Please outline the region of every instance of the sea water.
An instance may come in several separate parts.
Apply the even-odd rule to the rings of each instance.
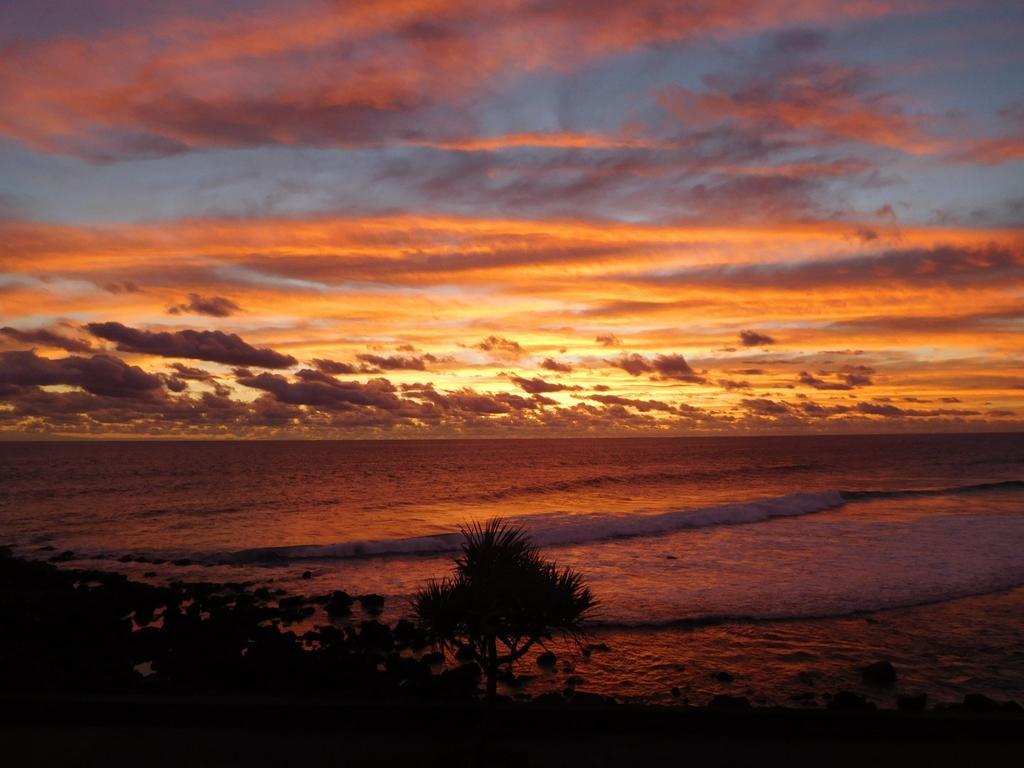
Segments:
[[[1022,590],[1024,583],[1024,435],[957,435],[445,441],[0,443],[0,539],[27,557],[74,551],[73,565],[103,566],[152,580],[257,581],[304,594],[342,589],[383,594],[389,619],[409,614],[411,597],[424,582],[448,573],[463,524],[500,515],[525,526],[548,557],[581,570],[600,602],[588,625],[613,650],[584,656],[569,647],[563,668],[526,686],[582,685],[608,694],[669,701],[737,691],[780,704],[788,699],[823,704],[827,685],[857,685],[856,665],[875,656],[900,658],[912,684],[941,698],[978,690],[1005,697],[1024,693]],[[724,684],[714,670],[727,666],[743,682]]]

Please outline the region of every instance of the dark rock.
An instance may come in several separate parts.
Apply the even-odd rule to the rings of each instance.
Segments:
[[[530,702],[532,705],[545,706],[561,706],[566,704],[565,698],[560,694],[556,692],[547,692],[534,697]]]
[[[308,580],[312,579],[313,575],[311,571],[307,570],[308,571],[304,571],[301,577],[304,580]]]
[[[740,696],[733,696],[726,694],[718,694],[710,702],[708,706],[712,709],[740,711],[743,710],[748,710],[752,708],[750,701],[746,697]]]
[[[336,618],[346,617],[351,615],[351,607],[353,602],[353,598],[343,591],[335,591],[331,595],[324,607],[329,616]]]
[[[378,614],[382,612],[385,600],[383,596],[376,594],[366,594],[356,598],[365,612],[373,614]]]
[[[478,685],[481,674],[480,667],[474,663],[468,663],[455,668],[446,670],[437,678],[441,691],[450,695],[461,696],[472,696],[478,691]]]
[[[556,666],[557,658],[553,652],[549,651],[545,651],[538,656],[536,660],[537,665],[546,669],[552,669]]]
[[[877,709],[876,705],[859,694],[849,691],[840,691],[834,695],[828,705],[829,710],[848,711],[873,711]]]
[[[505,667],[500,669],[497,676],[498,681],[507,686],[516,688],[521,687],[522,682],[510,668]]]
[[[324,606],[326,613],[333,619],[342,619],[350,617],[352,613],[351,607],[348,604],[330,602]]]
[[[895,684],[897,680],[897,674],[895,669],[889,661],[884,660],[875,662],[867,666],[862,669],[862,680],[867,684],[877,686],[891,686]]]
[[[141,607],[135,611],[133,616],[135,623],[141,627],[150,624],[154,619],[154,611],[152,606],[144,606],[146,607]]]
[[[583,691],[574,691],[569,701],[573,707],[601,707],[613,702],[605,697],[595,693]]]
[[[198,601],[207,601],[221,590],[221,585],[211,582],[193,582],[183,584],[183,589],[186,595]]]
[[[926,708],[927,702],[927,693],[921,693],[916,695],[902,694],[897,697],[897,706],[899,710],[907,712],[921,712]]]
[[[405,619],[401,619],[396,624],[394,628],[393,633],[396,645],[400,647],[411,647],[417,643],[419,633],[417,627],[411,622]]]
[[[990,713],[995,712],[1014,713],[1018,713],[1024,710],[1021,705],[1014,701],[996,701],[982,694],[966,694],[960,707],[963,711],[975,713]]]
[[[336,627],[330,626],[318,627],[319,639],[321,646],[326,647],[340,647],[344,646],[346,641],[344,633]]]
[[[802,670],[796,674],[798,681],[805,685],[813,686],[816,684],[816,680],[818,673],[806,670]]]
[[[1001,706],[1000,703],[982,694],[973,693],[965,695],[962,705],[964,711],[975,713],[989,713],[999,711]]]
[[[363,647],[375,649],[383,651],[390,651],[394,646],[393,636],[390,628],[386,625],[374,620],[369,621],[364,621],[360,624],[359,635],[360,642]]]
[[[724,683],[732,683],[735,679],[733,675],[729,672],[724,670],[716,673],[713,677],[718,681]]]
[[[429,666],[420,660],[407,656],[403,656],[397,652],[391,652],[385,662],[385,667],[388,674],[398,679],[404,683],[403,688],[408,691],[419,690],[424,690],[428,687],[433,676]]]

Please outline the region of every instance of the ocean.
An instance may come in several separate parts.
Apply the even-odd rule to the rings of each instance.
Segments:
[[[643,701],[699,703],[720,692],[747,695],[759,703],[823,705],[837,688],[862,688],[859,666],[887,658],[902,672],[896,689],[863,691],[885,705],[899,693],[927,692],[935,701],[953,701],[972,691],[998,698],[1024,698],[1024,440],[1021,434],[841,436],[620,439],[287,442],[94,442],[0,443],[0,542],[31,558],[71,550],[69,565],[116,569],[147,580],[251,581],[306,595],[339,589],[385,595],[388,620],[409,614],[409,598],[424,581],[447,574],[463,523],[502,515],[523,524],[552,560],[581,570],[600,602],[590,623],[593,642],[610,648],[585,655],[573,646],[552,645],[563,661],[554,671],[541,671],[525,659],[520,691],[534,692],[568,686]]]

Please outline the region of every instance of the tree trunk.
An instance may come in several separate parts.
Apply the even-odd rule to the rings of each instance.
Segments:
[[[496,688],[498,668],[498,660],[496,642],[496,637],[492,635],[487,638],[487,656],[485,673],[487,678],[486,703],[487,708],[490,712],[494,709],[496,698]]]

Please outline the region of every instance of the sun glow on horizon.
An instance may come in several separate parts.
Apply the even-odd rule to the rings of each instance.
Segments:
[[[1024,430],[1024,256],[1019,34],[1024,15],[1009,2],[908,7],[823,0],[787,9],[756,2],[742,15],[726,2],[691,9],[656,1],[592,11],[585,3],[476,5],[453,1],[341,5],[305,0],[285,10],[282,5],[150,7],[95,2],[94,14],[29,14],[1,8],[0,192],[0,436],[359,437],[505,436],[1001,430]],[[959,54],[956,64],[921,54],[940,38]]]

